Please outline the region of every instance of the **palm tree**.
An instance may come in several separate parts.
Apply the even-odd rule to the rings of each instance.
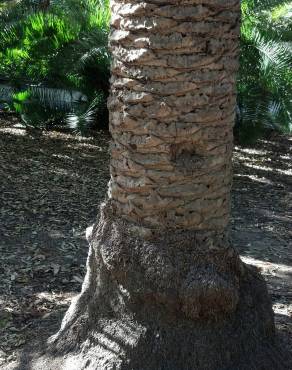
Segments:
[[[158,370],[285,369],[278,359],[274,341],[274,326],[273,315],[265,284],[256,271],[242,263],[228,239],[228,224],[230,203],[232,134],[236,106],[235,76],[238,66],[238,46],[240,0],[195,0],[189,1],[153,0],[141,2],[127,1],[112,1],[112,22],[111,47],[113,58],[112,67],[111,96],[109,100],[110,126],[112,136],[109,199],[101,206],[99,220],[88,232],[90,247],[86,276],[81,293],[73,302],[63,321],[61,329],[49,342],[55,358],[46,362],[47,369],[97,369]],[[66,351],[67,357],[56,360],[56,352],[61,356]]]

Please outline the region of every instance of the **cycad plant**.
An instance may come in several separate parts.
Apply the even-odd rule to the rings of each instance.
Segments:
[[[242,11],[243,17],[241,35],[241,50],[240,71],[238,79],[238,99],[237,122],[235,130],[237,137],[242,141],[254,140],[267,129],[274,129],[284,132],[292,132],[292,50],[291,46],[292,34],[291,14],[289,12],[292,3],[285,3],[274,0],[257,1],[253,0],[243,0],[242,5]]]
[[[70,112],[70,123],[74,114],[76,114],[76,120],[91,109],[98,113],[101,122],[107,121],[107,112],[105,106],[108,88],[109,72],[109,55],[107,49],[107,41],[109,22],[109,11],[108,0],[63,0],[55,1],[19,0],[0,9],[0,79],[8,80],[17,92],[29,91],[28,100],[22,104],[28,118],[32,105],[34,112],[33,116],[34,126],[46,121],[48,110],[52,116],[56,115],[58,119],[50,122],[66,121],[66,117]],[[71,110],[63,109],[64,104],[59,100],[63,97],[62,90],[68,90],[72,97],[82,96],[81,103],[79,98],[65,104],[67,109],[70,102]],[[37,102],[39,105],[39,114],[35,114]],[[60,121],[60,113],[64,114]],[[85,122],[82,118],[82,127]],[[92,118],[89,123],[93,122]]]
[[[109,55],[107,46],[109,26],[109,0],[11,0],[2,3],[0,8],[0,80],[9,80],[16,93],[29,90],[28,100],[22,103],[27,123],[31,122],[35,126],[41,125],[47,127],[47,120],[51,124],[68,122],[70,126],[83,131],[88,125],[107,124],[106,100],[108,92],[109,70]],[[292,35],[292,2],[285,2],[278,0],[242,0],[241,65],[238,80],[238,97],[237,122],[235,130],[236,136],[243,141],[257,138],[259,134],[268,129],[274,129],[286,132],[292,132],[291,101],[292,91],[292,49],[291,45]],[[72,96],[72,100],[63,102],[64,94]],[[13,98],[12,109],[15,102]]]

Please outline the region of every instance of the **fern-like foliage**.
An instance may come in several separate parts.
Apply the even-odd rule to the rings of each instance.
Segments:
[[[237,124],[235,130],[237,137],[243,141],[255,139],[267,129],[278,130],[284,132],[292,132],[292,118],[291,114],[292,110],[292,51],[291,44],[286,41],[287,33],[284,34],[277,25],[277,21],[272,21],[273,12],[281,6],[287,9],[288,3],[272,0],[257,1],[253,0],[247,0],[242,3],[243,20],[241,34],[241,48],[240,71],[238,79],[238,97]]]
[[[109,72],[110,56],[107,48],[109,27],[109,0],[12,0],[2,2],[0,6],[0,80],[9,81],[13,92],[4,90],[10,95],[7,99],[21,105],[27,122],[31,113],[34,122],[46,121],[48,117],[56,115],[60,121],[66,122],[75,129],[80,125],[82,132],[86,126],[107,121],[106,101],[109,85]],[[287,132],[292,132],[291,114],[292,80],[292,2],[277,0],[242,0],[241,59],[238,81],[238,97],[236,135],[243,140],[256,137],[266,129],[275,129]],[[25,102],[15,102],[12,93],[30,90],[30,95]],[[28,107],[32,106],[36,114]],[[50,118],[49,122],[57,122]],[[4,95],[2,90],[0,98]]]
[[[47,112],[59,112],[63,112],[65,117],[70,112],[81,116],[90,110],[92,102],[98,97],[103,96],[104,102],[108,93],[109,70],[109,55],[107,49],[109,25],[109,0],[12,0],[0,9],[0,81],[7,81],[18,91],[30,90],[31,94],[30,98],[22,104],[26,119],[32,113],[28,106],[33,106],[37,113],[33,115],[33,122],[41,121],[43,114],[44,122],[47,118]],[[106,122],[107,118],[103,107],[100,103],[99,107]],[[80,101],[76,101],[77,92],[83,97]],[[38,103],[39,108],[35,109]]]

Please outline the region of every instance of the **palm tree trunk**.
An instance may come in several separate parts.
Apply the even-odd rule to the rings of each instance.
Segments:
[[[113,59],[112,66],[111,95],[109,100],[110,128],[112,135],[109,198],[101,208],[99,221],[88,234],[90,249],[86,276],[81,295],[74,301],[64,320],[60,331],[51,341],[54,351],[72,351],[58,368],[83,369],[164,370],[283,369],[272,346],[274,339],[274,326],[273,315],[265,284],[256,271],[244,265],[228,240],[228,226],[230,202],[232,135],[235,111],[235,77],[238,66],[240,0],[153,0],[149,1],[113,0],[111,44]]]
[[[112,179],[110,189],[112,198],[118,214],[130,221],[154,229],[169,228],[195,230],[223,230],[227,226],[229,213],[231,173],[232,131],[235,112],[235,75],[237,68],[239,17],[239,1],[205,1],[206,5],[198,5],[199,1],[191,1],[192,5],[173,5],[173,1],[163,2],[163,6],[149,2],[132,5],[117,1],[113,6],[114,13],[111,46],[114,59],[112,69],[112,95],[109,102],[111,130],[114,141],[112,149],[111,173]]]

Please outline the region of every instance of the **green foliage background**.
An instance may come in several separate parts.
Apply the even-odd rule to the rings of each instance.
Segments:
[[[44,8],[44,2],[35,0],[20,0],[3,3],[0,11],[0,78],[8,81],[15,89],[13,108],[17,105],[18,109],[27,124],[37,125],[64,121],[68,118],[66,113],[70,112],[69,123],[75,122],[80,130],[84,124],[84,115],[92,119],[92,114],[86,115],[89,109],[96,112],[102,122],[106,120],[106,99],[108,91],[109,71],[109,56],[107,47],[110,15],[109,11],[108,0],[51,0],[49,7]],[[65,90],[82,92],[81,101],[68,100],[64,103]],[[18,93],[29,87],[30,92],[25,100],[19,101]]]
[[[55,124],[66,123],[80,131],[84,131],[88,125],[95,123],[102,124],[107,122],[106,98],[108,93],[110,56],[107,49],[110,13],[108,0],[10,0],[0,4],[0,78],[8,80],[15,90],[10,107],[18,112],[26,123],[37,126],[44,125],[48,127]],[[291,103],[292,97],[292,46],[292,2],[285,2],[277,0],[242,0],[241,55],[240,71],[238,77],[238,93],[237,120],[235,130],[236,136],[242,141],[253,140],[267,130],[277,130],[288,133],[292,131]],[[76,94],[68,98],[68,91],[78,91],[82,93],[76,101]]]
[[[266,130],[276,130],[290,134],[292,130],[292,68],[292,2],[285,2],[277,0],[242,0],[242,9],[241,46],[240,69],[238,80],[238,97],[237,122],[235,130],[237,137],[242,141],[254,140]]]

